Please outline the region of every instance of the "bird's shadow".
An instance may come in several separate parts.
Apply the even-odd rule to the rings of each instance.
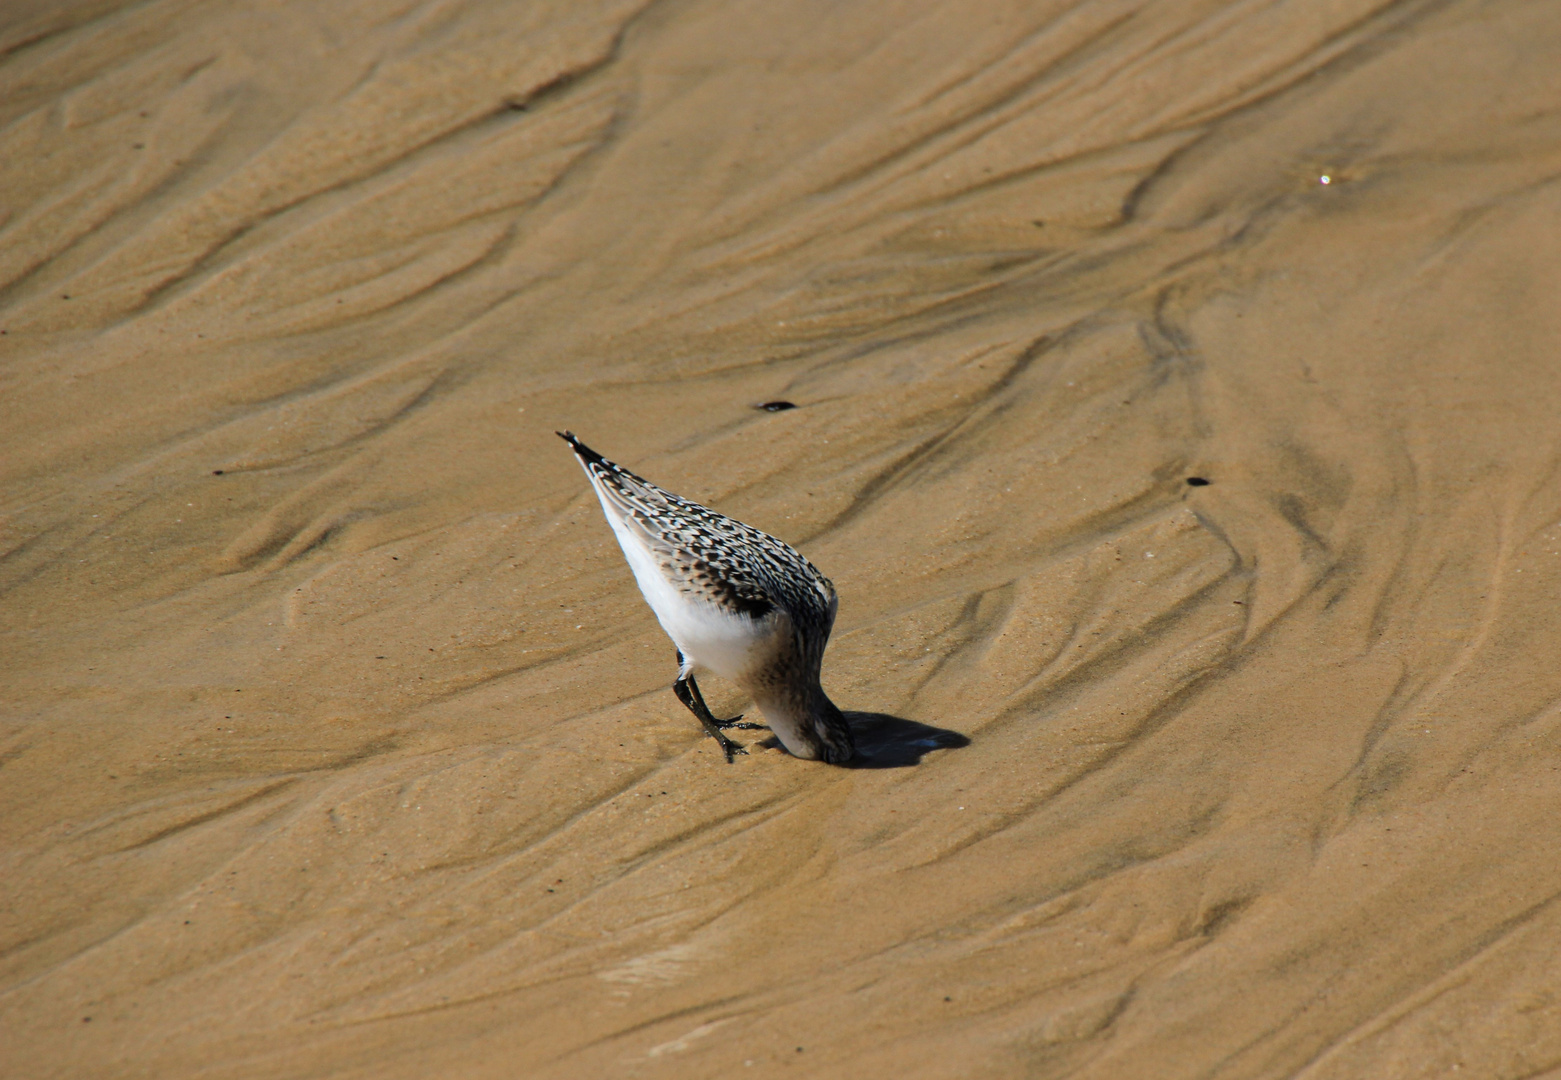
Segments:
[[[961,733],[883,713],[842,710],[850,725],[858,753],[845,767],[857,769],[876,769],[899,768],[919,765],[923,756],[933,750],[961,748],[969,745],[971,740]]]
[[[856,748],[856,755],[842,767],[853,769],[885,769],[918,766],[923,756],[933,750],[960,748],[969,745],[971,740],[961,733],[883,713],[841,710],[850,725]],[[772,736],[759,742],[763,746],[778,747],[780,742]]]

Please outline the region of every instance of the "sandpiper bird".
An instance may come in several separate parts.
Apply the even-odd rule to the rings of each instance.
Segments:
[[[556,433],[568,442],[587,473],[642,592],[676,649],[679,668],[673,691],[722,748],[728,761],[745,750],[726,736],[723,728],[760,726],[713,718],[695,680],[695,672],[708,670],[750,692],[785,749],[797,757],[843,764],[855,754],[849,724],[820,687],[821,663],[838,605],[834,585],[795,549],[768,534],[664,490],[597,454],[568,431]]]

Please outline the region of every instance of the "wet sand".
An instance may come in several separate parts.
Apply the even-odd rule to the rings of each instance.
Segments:
[[[0,9],[0,852],[0,1071],[8,1077],[1288,1077],[1561,1077],[1561,352],[1561,9],[1547,0],[929,3],[80,2]],[[842,599],[824,686],[863,731],[867,768],[835,769],[758,746],[728,766],[670,693],[674,661],[556,427],[654,480],[790,541],[834,579]],[[712,680],[717,712],[752,706]]]

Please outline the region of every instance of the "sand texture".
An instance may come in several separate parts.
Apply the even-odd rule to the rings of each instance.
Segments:
[[[881,0],[14,1],[0,7],[0,1074],[10,1080],[344,1078],[1291,1078],[1561,1078],[1561,5],[1552,0]],[[670,692],[674,659],[557,427],[668,488],[787,539],[832,577],[842,598],[824,686],[859,726],[863,767],[835,769],[761,745],[729,766]],[[736,688],[706,682],[716,713],[752,710]]]

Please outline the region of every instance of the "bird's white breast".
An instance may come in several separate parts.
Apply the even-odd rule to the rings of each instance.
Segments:
[[[618,516],[604,498],[607,516],[643,595],[665,631],[696,670],[705,670],[740,685],[746,682],[749,674],[768,666],[785,636],[787,619],[778,611],[758,620],[679,590],[662,571],[658,560],[633,527]]]

